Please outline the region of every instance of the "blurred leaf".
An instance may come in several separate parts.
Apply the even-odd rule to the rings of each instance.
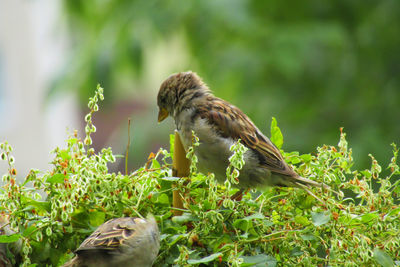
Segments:
[[[180,240],[187,237],[189,235],[185,234],[177,234],[179,235],[175,235],[170,238],[168,244],[169,246],[173,246],[175,244]]]
[[[237,228],[242,230],[243,231],[248,231],[248,229],[252,227],[252,222],[244,219],[238,219],[233,222],[233,226]]]
[[[191,221],[195,221],[197,220],[196,217],[195,217],[188,213],[184,213],[183,215],[179,216],[174,216],[172,219],[172,221],[176,223],[181,224]]]
[[[157,198],[157,203],[169,205],[170,203],[169,198],[167,194],[160,194]]]
[[[25,237],[27,237],[31,234],[38,229],[36,225],[32,225],[30,226],[23,231],[23,236]]]
[[[47,201],[38,201],[33,199],[22,197],[20,198],[24,201],[21,202],[24,203],[25,207],[25,209],[32,209],[32,207],[36,209],[37,209],[38,212],[44,211],[49,212],[50,210],[50,203]]]
[[[316,226],[320,226],[325,224],[329,222],[330,220],[330,212],[328,211],[324,212],[315,213],[317,212],[311,212],[313,224]]]
[[[302,252],[300,247],[296,247],[292,249],[290,253],[291,256],[300,256],[304,254],[303,250]]]
[[[384,251],[380,249],[376,248],[375,248],[373,252],[373,256],[374,258],[381,266],[386,267],[390,267],[394,266],[394,263],[391,257]]]
[[[265,216],[263,214],[259,213],[255,213],[251,215],[243,218],[243,220],[247,220],[248,221],[254,219],[265,219]]]
[[[399,207],[392,209],[389,213],[384,216],[384,220],[385,220],[391,216],[398,216],[400,212],[400,207]]]
[[[300,156],[305,163],[306,161],[306,163],[311,161],[311,154],[304,154]]]
[[[152,162],[152,168],[160,168],[160,163],[155,159],[153,159]]]
[[[21,234],[13,234],[9,235],[0,235],[0,243],[11,243],[15,242],[19,240],[21,236]]]
[[[58,183],[64,183],[64,180],[66,177],[64,174],[58,173],[46,179],[46,182],[53,184]]]
[[[271,140],[275,145],[278,149],[282,149],[281,148],[283,144],[283,136],[278,126],[277,127],[277,122],[275,118],[273,117],[272,116],[271,127]]]
[[[309,219],[303,216],[297,215],[295,218],[295,222],[300,224],[306,226],[310,224],[310,221],[308,220]]]
[[[175,136],[174,134],[170,134],[169,137],[170,151],[169,151],[172,156],[174,153],[174,148]]]
[[[304,234],[299,236],[304,240],[308,241],[313,240],[317,240],[317,237],[311,234]]]
[[[91,211],[93,212],[89,212],[89,221],[91,225],[96,227],[104,223],[105,219],[105,214],[104,212],[96,211]]]
[[[240,266],[246,267],[244,266],[262,267],[266,267],[264,266],[271,267],[275,267],[277,264],[277,260],[273,257],[269,255],[263,254],[258,254],[260,255],[250,256],[243,256],[241,257],[243,260],[243,264]]]
[[[220,253],[215,253],[213,254],[212,254],[206,257],[199,259],[189,259],[188,262],[190,264],[196,264],[212,262],[213,261],[224,254]]]
[[[251,220],[255,219],[259,219],[261,220],[265,219],[265,216],[263,214],[259,213],[256,213],[249,216],[245,217],[244,218],[235,220],[233,223],[234,226],[242,230],[247,232],[248,231],[253,235],[257,235],[253,228],[253,224]]]
[[[67,160],[71,159],[71,156],[68,152],[68,151],[63,150],[60,152],[60,156],[62,160]]]
[[[361,216],[360,217],[361,222],[363,223],[367,223],[373,221],[375,219],[379,218],[379,214],[376,213],[378,212],[373,212],[375,213],[368,213]]]
[[[297,157],[291,157],[290,159],[290,163],[293,164],[297,164],[301,162],[300,158],[296,156]]]

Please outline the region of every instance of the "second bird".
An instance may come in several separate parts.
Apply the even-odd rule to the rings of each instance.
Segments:
[[[248,149],[244,156],[245,164],[240,172],[239,185],[240,189],[255,188],[262,189],[267,186],[284,186],[304,188],[309,193],[308,186],[321,186],[320,183],[299,176],[284,160],[279,150],[255,125],[241,110],[228,102],[214,96],[208,87],[196,73],[188,71],[172,75],[161,84],[157,99],[159,110],[158,119],[159,123],[170,116],[175,120],[176,127],[186,150],[192,144],[192,129],[199,139],[200,145],[195,150],[198,161],[198,169],[204,173],[213,172],[219,182],[224,182],[226,178],[226,169],[229,163],[229,158],[232,154],[230,147],[239,139]]]

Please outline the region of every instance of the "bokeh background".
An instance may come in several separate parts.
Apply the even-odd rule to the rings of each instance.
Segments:
[[[250,116],[268,137],[271,116],[276,117],[284,136],[284,150],[311,153],[322,144],[337,145],[340,127],[344,127],[358,167],[368,167],[371,153],[385,166],[390,161],[392,141],[400,145],[400,0],[281,1],[217,0],[187,1],[126,0],[1,0],[0,5],[0,141],[7,140],[12,144],[20,176],[24,176],[30,168],[47,170],[52,157],[50,151],[57,146],[63,146],[63,141],[75,128],[82,134],[84,114],[88,112],[87,101],[99,82],[105,89],[105,99],[94,119],[98,132],[93,136],[96,149],[111,146],[116,154],[124,154],[128,140],[128,118],[131,118],[131,143],[129,157],[130,170],[142,165],[151,151],[157,151],[160,146],[168,147],[169,134],[174,130],[172,119],[157,125],[156,96],[161,82],[172,73],[189,70],[196,71],[217,95],[235,104]],[[121,157],[112,170],[124,170],[124,164]],[[0,168],[2,174],[8,169],[2,162]]]

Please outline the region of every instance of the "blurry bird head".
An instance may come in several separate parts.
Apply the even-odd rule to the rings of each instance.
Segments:
[[[189,71],[174,74],[169,77],[161,84],[158,95],[157,99],[157,103],[159,108],[158,118],[158,122],[161,122],[169,116],[174,116],[180,111],[188,105],[186,104],[198,97],[203,96],[210,91],[205,84],[197,74],[193,72]]]

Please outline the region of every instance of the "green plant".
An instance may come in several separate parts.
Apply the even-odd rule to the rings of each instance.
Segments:
[[[161,232],[161,248],[155,266],[283,266],[294,265],[315,266],[345,266],[374,265],[391,266],[400,264],[400,225],[398,148],[393,144],[393,156],[388,167],[391,175],[380,178],[382,168],[372,156],[371,168],[364,170],[352,170],[353,159],[343,131],[337,147],[325,145],[317,148],[317,153],[301,155],[297,152],[284,153],[285,158],[291,163],[299,174],[327,184],[339,192],[339,197],[317,188],[312,191],[326,202],[319,202],[302,190],[289,188],[270,188],[264,192],[252,191],[244,195],[242,201],[233,201],[228,197],[238,190],[233,187],[243,164],[244,147],[238,143],[232,147],[233,152],[227,172],[228,178],[224,185],[218,185],[212,174],[205,175],[197,172],[195,164],[191,164],[191,179],[172,178],[171,153],[162,148],[156,153],[151,153],[145,165],[128,175],[108,172],[108,165],[116,160],[109,147],[97,152],[91,147],[90,136],[96,130],[91,121],[91,117],[98,108],[98,101],[103,99],[102,88],[98,86],[95,96],[89,100],[90,113],[85,117],[87,123],[86,136],[83,141],[74,133],[67,139],[65,148],[55,148],[52,170],[42,174],[39,170],[32,170],[21,184],[16,181],[17,173],[14,167],[11,147],[6,143],[0,144],[1,158],[9,163],[9,171],[3,175],[4,187],[0,189],[0,212],[9,218],[9,226],[17,233],[0,237],[0,242],[11,243],[18,240],[22,243],[20,254],[12,259],[15,264],[20,263],[24,266],[59,266],[73,256],[72,251],[100,224],[111,218],[126,216],[141,216],[151,213],[155,215]],[[173,217],[171,212],[172,191],[179,189],[186,193],[183,200],[185,210],[183,215]],[[272,140],[279,145],[283,144],[283,138],[274,118],[271,125]],[[192,161],[198,140],[194,138],[195,144],[188,154]],[[373,192],[372,183],[379,184],[378,190]],[[353,193],[354,197],[343,197],[343,190],[348,196]]]

